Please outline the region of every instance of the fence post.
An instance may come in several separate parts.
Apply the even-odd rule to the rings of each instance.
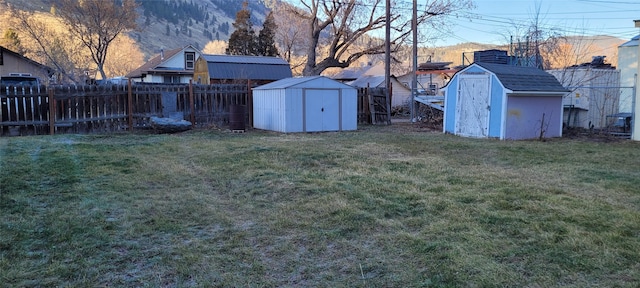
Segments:
[[[127,100],[128,110],[128,121],[129,131],[133,133],[133,114],[132,87],[132,80],[128,78],[128,86],[127,84],[128,90]]]
[[[376,114],[374,98],[373,97],[370,90],[369,84],[367,84],[366,91],[366,96],[368,100],[370,114],[371,120],[371,124],[377,124],[376,121]]]
[[[54,89],[56,88],[51,87],[47,87],[48,91],[49,111],[49,121],[50,135],[54,135],[55,133],[55,116],[56,112],[55,109],[56,107],[54,97]]]
[[[192,129],[195,125],[195,108],[193,86],[193,81],[191,78],[189,81],[189,94],[190,108],[191,112],[190,114],[190,118]]]

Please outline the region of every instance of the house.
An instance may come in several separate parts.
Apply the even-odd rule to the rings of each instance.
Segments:
[[[292,72],[289,63],[283,59],[278,57],[257,56],[215,55],[203,54],[197,59],[194,74],[194,82],[202,84],[212,84],[235,83],[241,80],[243,84],[249,79],[253,85],[260,85],[265,84],[282,79],[292,77]]]
[[[125,77],[135,82],[152,83],[188,83],[193,77],[196,59],[202,54],[191,45],[184,47],[166,51],[162,50],[160,53],[138,68],[128,73]]]
[[[338,72],[330,76],[330,78],[343,83],[349,82],[353,81],[357,79],[370,69],[372,68],[371,63],[367,63],[356,67],[349,67],[342,69]]]
[[[453,62],[426,62],[418,65],[416,75],[418,94],[435,95],[439,92],[440,88],[444,87],[455,73],[461,69],[455,68],[449,68],[449,65]],[[410,88],[413,81],[413,72],[410,72],[398,77],[398,80],[406,86]]]
[[[625,87],[635,87],[635,75],[637,74],[638,62],[638,52],[640,40],[640,35],[637,35],[629,41],[618,46],[618,69],[620,72],[620,86]],[[632,94],[621,92],[621,96],[619,100],[619,112],[632,112]]]
[[[354,80],[345,82],[347,84],[357,88],[372,87],[386,87],[384,61],[374,66],[365,66],[370,67]],[[391,107],[407,106],[410,101],[411,97],[411,89],[398,80],[394,75],[390,75],[391,89]]]
[[[36,77],[39,79],[41,84],[47,84],[54,74],[55,70],[28,58],[23,56],[18,53],[1,46],[0,47],[0,77],[13,75],[21,77]]]
[[[357,89],[350,86],[323,76],[287,78],[254,88],[253,93],[253,127],[260,129],[269,130],[287,133],[296,132],[349,131],[357,129]]]
[[[604,56],[595,56],[591,62],[578,65],[574,65],[563,69],[556,69],[547,71],[555,77],[566,87],[572,91],[563,98],[564,114],[563,121],[567,127],[596,128],[604,128],[613,124],[614,118],[609,116],[618,113],[620,96],[627,94],[632,96],[632,89],[629,88],[625,89],[620,88],[620,71],[616,69],[609,64],[604,63]],[[621,92],[627,92],[622,95]]]
[[[562,136],[563,96],[568,92],[554,76],[542,70],[531,67],[524,67],[501,64],[476,62],[471,65],[457,72],[449,83],[443,88],[445,103],[443,132],[468,137],[510,139],[524,139],[558,137]]]

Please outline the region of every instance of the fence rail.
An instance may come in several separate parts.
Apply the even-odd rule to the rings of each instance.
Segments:
[[[191,122],[194,127],[225,126],[230,122],[230,106],[235,105],[246,105],[245,119],[250,127],[253,122],[252,116],[253,107],[250,83],[245,84],[224,84],[204,85],[190,84],[168,85],[137,84],[131,85],[45,86],[24,87],[20,86],[0,86],[0,136],[39,135],[63,133],[85,134],[90,133],[111,133],[151,128],[150,117],[166,117],[183,119]],[[387,123],[384,90],[379,88],[360,88],[358,92],[358,123]]]

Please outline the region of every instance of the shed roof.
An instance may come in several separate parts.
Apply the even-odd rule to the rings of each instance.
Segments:
[[[475,64],[495,74],[504,87],[515,92],[521,91],[536,92],[569,92],[554,76],[547,72],[538,68],[508,65],[504,64],[499,64],[476,62]]]
[[[304,77],[295,77],[287,78],[256,87],[254,90],[261,90],[284,89],[289,88],[305,84],[310,84],[315,81],[320,87],[318,88],[327,88],[328,85],[334,86],[334,88],[341,88],[356,89],[351,86],[347,85],[335,80],[328,78],[324,76],[308,76]]]
[[[256,56],[219,55],[201,55],[200,57],[207,61],[210,78],[215,79],[234,79],[239,78],[262,80],[276,80],[291,77],[292,73],[288,62],[281,58],[276,57]]]

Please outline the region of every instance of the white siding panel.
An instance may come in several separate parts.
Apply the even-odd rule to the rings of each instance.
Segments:
[[[342,126],[342,130],[345,131],[357,130],[357,90],[353,89],[343,89],[342,92]]]
[[[254,117],[254,127],[260,129],[284,132],[283,121],[280,117],[282,113],[279,113],[283,110],[282,105],[282,98],[280,95],[283,90],[262,90],[258,91],[255,91],[253,95]]]
[[[302,122],[304,116],[303,112],[302,89],[296,88],[288,88],[286,95],[286,108],[283,114],[287,115],[286,116],[286,122],[287,132],[303,132],[303,120]]]

